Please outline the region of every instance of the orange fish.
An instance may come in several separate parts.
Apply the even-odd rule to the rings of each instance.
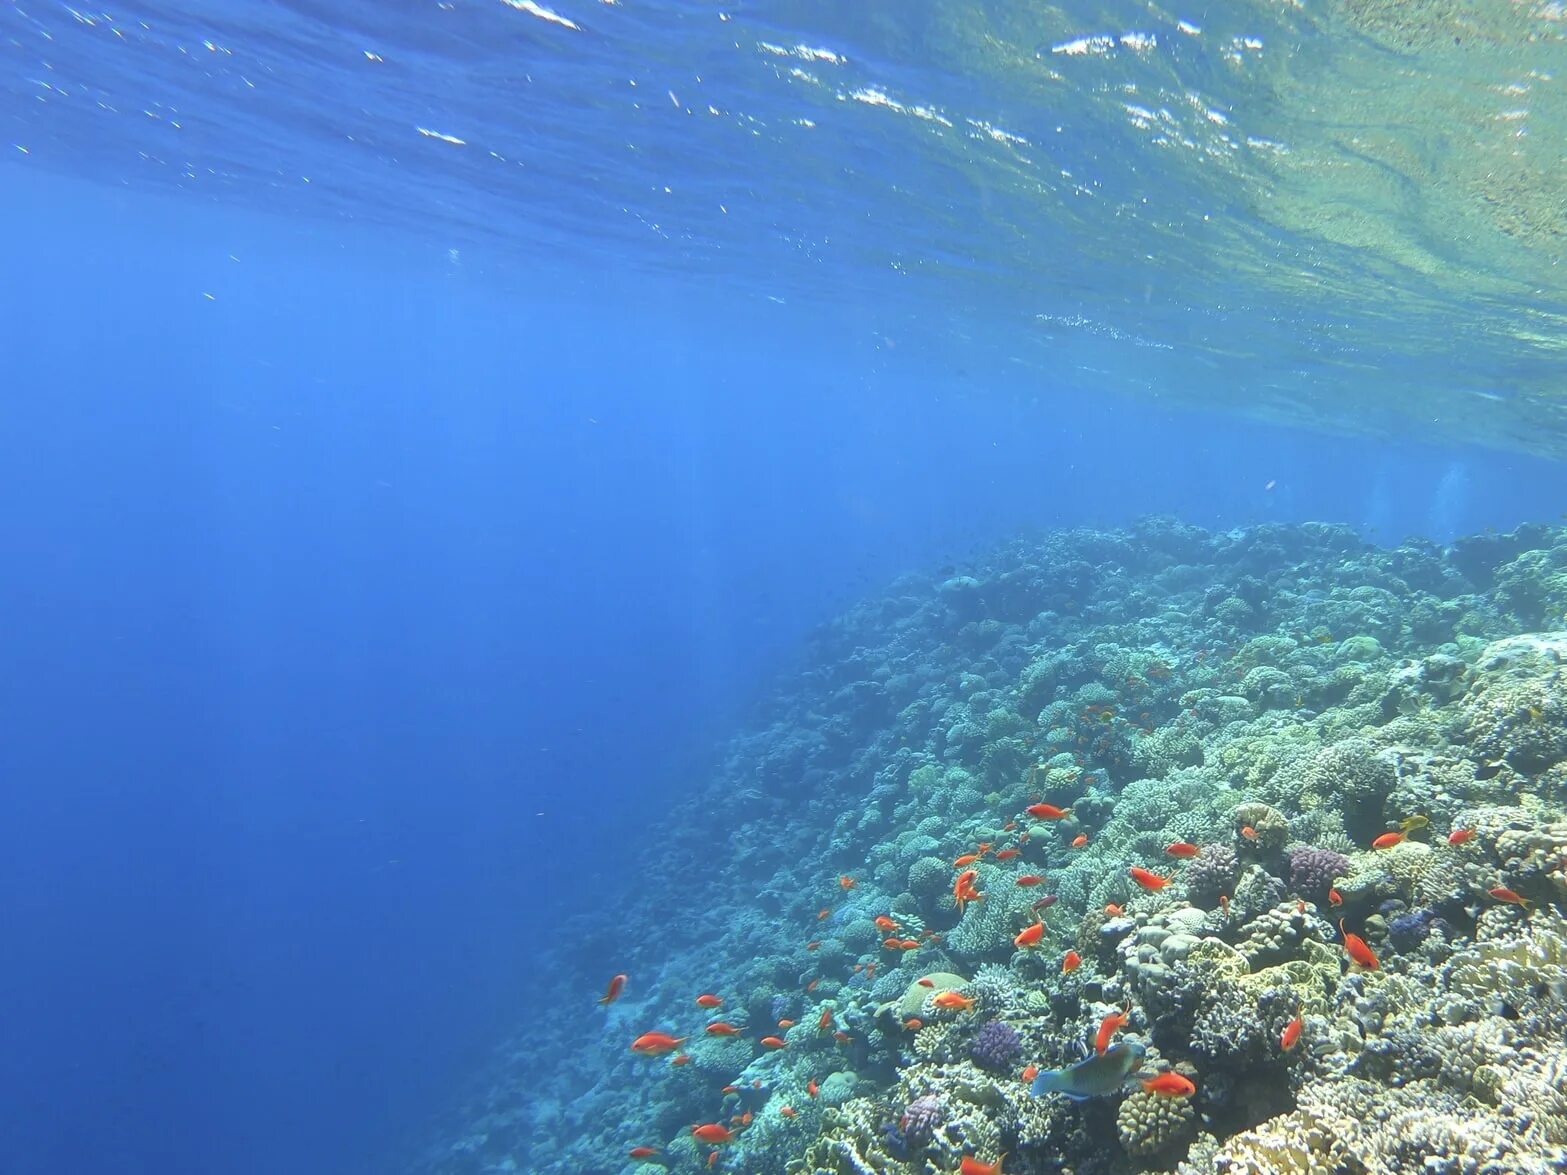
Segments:
[[[1389,832],[1375,838],[1371,846],[1373,850],[1382,850],[1390,848],[1406,840],[1406,832]]]
[[[911,1031],[919,1031],[923,1026],[923,1022],[918,1018],[910,1018],[904,1022],[904,1029]]]
[[[1342,906],[1343,902],[1342,895],[1334,888],[1330,888],[1329,895],[1330,904],[1335,907]]]
[[[628,979],[627,974],[617,974],[611,980],[605,995],[597,1001],[602,1005],[608,1005],[614,1003],[622,994]]]
[[[1071,808],[1064,809],[1047,803],[1039,803],[1026,808],[1027,813],[1041,820],[1057,821],[1064,819],[1070,815]]]
[[[808,1096],[814,1099],[818,1096],[820,1087],[816,1080],[812,1079],[808,1082],[807,1089]]]
[[[817,919],[819,921],[823,921],[827,919],[831,916],[831,910],[827,908],[823,908],[818,912]]]
[[[687,1037],[676,1038],[660,1032],[648,1032],[637,1038],[630,1047],[633,1052],[648,1056],[660,1056],[674,1051],[678,1046],[686,1041]]]
[[[1164,1096],[1180,1098],[1190,1096],[1196,1092],[1195,1084],[1183,1076],[1172,1071],[1166,1071],[1153,1078],[1141,1081],[1143,1088],[1148,1092]]]
[[[730,1084],[725,1086],[720,1090],[723,1095],[728,1095],[737,1094],[740,1090],[739,1086]]]
[[[1171,884],[1169,879],[1137,866],[1132,866],[1129,871],[1130,876],[1139,886],[1149,891],[1158,891]]]
[[[1020,949],[1033,949],[1039,945],[1044,935],[1045,927],[1041,921],[1026,927],[1016,935],[1013,941],[1015,946]]]
[[[983,856],[991,850],[992,846],[991,842],[982,842],[978,844],[976,852],[977,851],[980,856]]]
[[[806,949],[813,952],[819,949],[822,944],[820,940],[814,940],[806,943]]]
[[[1226,916],[1228,916],[1230,905],[1230,897],[1227,895],[1221,895],[1219,899],[1220,903],[1221,909]]]
[[[1015,881],[1016,886],[1021,887],[1033,887],[1042,884],[1046,880],[1045,876],[1029,874],[1020,876]]]
[[[1296,910],[1296,914],[1304,914],[1306,911],[1306,903],[1303,899],[1297,901]]]
[[[712,1169],[716,1167],[720,1154],[719,1150],[715,1150],[711,1151],[706,1162],[707,1168]]]
[[[688,1054],[681,1054],[673,1058],[672,1065],[677,1066],[683,1066],[691,1063],[692,1057]]]
[[[1523,897],[1511,889],[1499,886],[1487,890],[1488,896],[1498,901],[1515,905],[1525,909],[1531,904],[1530,900]]]
[[[780,1108],[780,1113],[783,1117],[791,1119],[796,1118],[797,1112],[790,1106],[786,1105]]]
[[[918,985],[930,988],[934,987],[934,981],[927,977],[928,978],[922,978],[917,981]]]
[[[883,915],[875,917],[874,924],[881,930],[889,933],[900,929],[899,924],[889,916]]]
[[[953,867],[961,869],[973,864],[981,859],[982,854],[978,853],[970,853],[961,856],[953,861]]]
[[[1002,1161],[1006,1155],[1002,1154],[994,1163],[985,1163],[974,1157],[966,1156],[962,1159],[959,1170],[959,1175],[1002,1175]]]
[[[1089,841],[1088,835],[1084,833],[1078,835],[1071,843],[1071,847],[1076,848],[1085,847]]]
[[[877,963],[873,962],[866,966],[865,975],[868,980],[873,980],[877,970]]]
[[[1079,953],[1074,950],[1069,950],[1062,960],[1062,972],[1068,974],[1078,969],[1081,965],[1083,960]]]
[[[1110,903],[1105,906],[1105,914],[1112,917],[1119,917],[1124,913],[1122,905]]]
[[[1304,1024],[1302,1017],[1296,1016],[1282,1031],[1280,1042],[1281,1049],[1287,1052],[1294,1048],[1302,1035]]]
[[[657,1148],[649,1146],[638,1146],[632,1148],[629,1152],[629,1157],[635,1159],[639,1159],[651,1157],[660,1153]]]
[[[1020,855],[1020,850],[1016,848],[1010,848],[998,851],[995,855],[997,861],[1003,861],[1010,860]]]
[[[705,1031],[708,1035],[717,1036],[737,1036],[744,1030],[740,1028],[724,1022],[716,1022],[706,1026]]]
[[[700,1007],[708,1009],[713,1009],[722,1006],[723,1000],[715,995],[709,994],[703,994],[696,997],[696,1004]]]
[[[1253,826],[1247,825],[1241,828],[1240,832],[1243,837],[1249,841],[1254,842],[1258,840],[1259,834]]]
[[[822,1012],[819,1022],[818,1029],[819,1032],[825,1032],[831,1030],[834,1020],[834,1016],[833,1009],[829,1007]]]
[[[812,979],[807,985],[805,990],[809,993],[815,991],[821,982],[821,978],[817,977]]]
[[[898,948],[905,951],[916,950],[921,946],[919,941],[915,939],[903,939]],[[981,895],[974,895],[976,898]]]
[[[1038,1065],[1033,1064],[1029,1064],[1022,1072],[1020,1079],[1024,1084],[1031,1084],[1038,1075],[1039,1071]]]
[[[902,949],[902,940],[895,937],[890,937],[883,940],[882,945],[884,949],[891,950],[898,950]]]
[[[846,875],[842,875],[839,879],[840,888],[846,892],[853,889],[857,886],[857,882],[852,876]]]
[[[834,1040],[841,1044],[846,1044],[853,1040],[851,1035],[842,1031],[838,1031],[834,1033]]]
[[[967,902],[981,900],[982,896],[974,887],[979,875],[976,870],[968,870],[960,875],[957,879],[954,888],[954,895],[958,911],[961,916]]]
[[[1009,821],[1003,828],[1003,832],[1011,832],[1016,830],[1017,826],[1017,821]]]
[[[1450,833],[1447,842],[1451,847],[1459,847],[1473,839],[1478,833],[1473,829],[1457,829]]]
[[[786,1031],[791,1028],[794,1027],[797,1021],[790,1019],[780,1019],[778,1022],[778,1028]]]
[[[760,1044],[766,1048],[776,1050],[787,1048],[787,1043],[782,1039],[776,1036],[768,1036],[760,1039]]]
[[[1346,952],[1354,963],[1369,970],[1378,970],[1379,961],[1364,939],[1347,931],[1344,926],[1344,920],[1340,919],[1340,928],[1343,935]]]
[[[933,1006],[948,1010],[972,1010],[975,1002],[972,997],[966,997],[955,991],[948,990],[941,993],[932,998]]]
[[[736,1135],[726,1127],[717,1123],[710,1123],[692,1127],[691,1136],[701,1142],[711,1144],[727,1143],[733,1140]]]
[[[1171,857],[1181,859],[1188,859],[1196,856],[1200,851],[1199,846],[1186,842],[1177,842],[1167,846],[1165,853]]]
[[[1106,1052],[1113,1037],[1128,1021],[1130,1013],[1128,1008],[1121,1011],[1108,1014],[1102,1021],[1095,1038],[1095,1053],[1101,1056]]]

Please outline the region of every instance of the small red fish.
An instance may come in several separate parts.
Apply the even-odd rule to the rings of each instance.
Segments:
[[[777,1023],[778,1029],[786,1031],[795,1026],[797,1021],[790,1019],[780,1019]]]
[[[1123,915],[1124,911],[1121,905],[1114,903],[1108,903],[1105,907],[1105,915],[1112,917],[1118,917]]]
[[[1038,1075],[1039,1071],[1038,1065],[1033,1064],[1029,1064],[1022,1072],[1020,1080],[1026,1084],[1031,1084]]]
[[[1020,855],[1021,850],[1016,848],[1009,848],[998,851],[995,855],[996,861],[1004,861],[1013,859]]]
[[[726,1096],[739,1093],[740,1087],[737,1085],[730,1084],[722,1087],[721,1094]]]
[[[816,1080],[812,1079],[807,1083],[807,1090],[808,1096],[814,1099],[819,1095],[820,1086]]]
[[[791,1119],[796,1117],[797,1113],[792,1106],[786,1105],[780,1108],[780,1113],[783,1117]]]
[[[677,1066],[682,1066],[690,1064],[692,1060],[691,1054],[680,1054],[673,1058],[672,1065]]]
[[[971,865],[980,860],[982,854],[978,853],[971,853],[960,856],[953,861],[953,867],[961,869]]]
[[[695,1002],[700,1007],[708,1009],[715,1009],[722,1006],[723,1000],[715,995],[709,994],[702,994],[697,997]]]
[[[1045,876],[1029,874],[1020,876],[1015,879],[1016,886],[1025,888],[1037,886],[1043,883],[1046,880]]]
[[[648,1032],[637,1038],[630,1047],[632,1051],[648,1056],[660,1056],[674,1051],[678,1046],[686,1041],[687,1037],[676,1038],[660,1032]]]
[[[720,1156],[720,1152],[716,1149],[711,1151],[706,1162],[706,1167],[710,1169],[715,1168]]]
[[[1042,940],[1046,928],[1042,922],[1037,922],[1025,928],[1014,937],[1014,945],[1020,949],[1032,949],[1038,946]]]
[[[968,870],[960,875],[957,879],[953,891],[958,911],[961,916],[967,902],[979,900],[983,897],[974,887],[978,879],[978,873],[974,870]]]
[[[974,1157],[966,1156],[962,1159],[959,1170],[959,1175],[1002,1175],[1002,1161],[1006,1155],[1002,1154],[994,1163],[985,1163]]]
[[[1450,833],[1446,842],[1453,847],[1459,847],[1469,842],[1477,835],[1477,831],[1473,829],[1457,829]]]
[[[1172,1071],[1166,1071],[1151,1079],[1143,1080],[1141,1084],[1146,1091],[1159,1095],[1178,1098],[1190,1096],[1196,1092],[1195,1084],[1183,1076]]]
[[[1229,912],[1230,904],[1230,897],[1227,895],[1221,895],[1219,899],[1222,912],[1227,917]]]
[[[839,879],[839,884],[842,890],[846,892],[854,889],[858,883],[852,876],[846,875],[842,875]]]
[[[1130,877],[1140,886],[1146,890],[1151,891],[1161,890],[1170,884],[1170,880],[1138,866],[1132,866],[1129,870]]]
[[[1338,907],[1343,905],[1343,899],[1341,894],[1334,888],[1330,888],[1329,895],[1329,901],[1331,906]]]
[[[1041,911],[1050,909],[1059,899],[1059,895],[1052,894],[1045,896],[1033,903],[1031,908],[1036,914]]]
[[[1513,904],[1525,909],[1531,904],[1530,900],[1523,897],[1511,889],[1499,886],[1487,890],[1488,896],[1503,903]]]
[[[1302,1017],[1296,1016],[1282,1031],[1280,1042],[1281,1049],[1287,1052],[1292,1050],[1297,1044],[1303,1032],[1304,1022]]]
[[[727,1143],[733,1140],[735,1136],[733,1132],[723,1125],[716,1123],[709,1123],[692,1127],[691,1136],[701,1142],[711,1144]]]
[[[821,981],[821,977],[816,977],[809,982],[805,988],[806,992],[815,992]]]
[[[955,1010],[968,1011],[973,1009],[975,1001],[972,997],[966,997],[955,991],[948,990],[941,993],[932,998],[933,1006],[947,1010]]]
[[[1085,847],[1089,842],[1088,834],[1084,833],[1078,835],[1071,843],[1071,847],[1076,848],[1080,848]]]
[[[813,952],[819,949],[822,944],[820,940],[814,940],[806,943],[806,949]]]
[[[1016,821],[1009,821],[1003,828],[1003,832],[1011,832],[1016,830],[1018,826]]]
[[[652,1157],[660,1153],[657,1148],[649,1146],[638,1146],[632,1148],[629,1152],[629,1157],[635,1159],[640,1159]]]
[[[1071,812],[1070,808],[1062,808],[1046,803],[1041,803],[1030,806],[1026,810],[1029,814],[1041,820],[1058,821],[1066,818]]]
[[[1369,970],[1379,970],[1379,962],[1376,956],[1364,939],[1347,931],[1341,918],[1340,928],[1343,935],[1346,952],[1354,963]]]
[[[776,1036],[768,1036],[760,1039],[760,1044],[766,1048],[776,1050],[787,1048],[787,1043],[782,1039]]]
[[[834,1021],[834,1016],[833,1009],[829,1007],[823,1011],[819,1020],[818,1029],[819,1032],[826,1032],[832,1029]]]
[[[1375,838],[1371,846],[1373,850],[1384,850],[1397,845],[1406,839],[1406,834],[1402,832],[1389,832]]]
[[[824,921],[831,916],[831,910],[827,908],[824,908],[818,911],[817,920],[820,921]]]
[[[1130,1013],[1129,1008],[1118,1012],[1108,1014],[1102,1021],[1095,1038],[1095,1053],[1101,1056],[1106,1052],[1113,1037],[1128,1022]]]
[[[1186,842],[1177,842],[1167,846],[1165,851],[1168,856],[1180,859],[1189,859],[1196,856],[1200,851],[1199,846]]]
[[[628,979],[627,974],[617,974],[611,980],[605,995],[597,1001],[602,1005],[608,1005],[614,1003],[622,994]]]
[[[842,1044],[846,1044],[852,1041],[852,1035],[842,1031],[838,1031],[833,1034],[836,1042]]]
[[[706,1026],[705,1031],[707,1035],[728,1037],[738,1035],[743,1031],[739,1027],[723,1022],[716,1022]]]
[[[1258,840],[1259,834],[1253,826],[1247,825],[1241,828],[1240,832],[1243,837],[1249,841],[1254,842]]]
[[[1062,960],[1062,973],[1071,973],[1080,967],[1083,961],[1079,953],[1074,950],[1069,950]]]
[[[904,1023],[904,1029],[911,1031],[919,1031],[923,1026],[923,1021],[918,1018],[909,1018]]]
[[[927,977],[918,980],[916,984],[929,988],[934,988],[934,981]]]
[[[1302,899],[1297,901],[1296,910],[1296,914],[1304,914],[1306,911],[1306,902]]]
[[[887,933],[891,933],[900,929],[900,924],[887,915],[876,916],[874,922],[877,928]]]

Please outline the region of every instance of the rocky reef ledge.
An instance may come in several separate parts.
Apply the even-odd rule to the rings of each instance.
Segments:
[[[968,1171],[1292,1175],[1320,1172],[1496,1175],[1567,1170],[1567,530],[1540,525],[1438,545],[1371,548],[1345,527],[1276,525],[1214,534],[1157,518],[1123,531],[1073,530],[1010,545],[957,572],[906,577],[817,633],[807,656],[650,841],[634,888],[541,946],[548,976],[526,1001],[532,1012],[418,1169],[431,1175],[612,1172],[921,1173]],[[651,1057],[628,1046],[652,1030],[686,1039]],[[595,1002],[613,972],[630,975],[624,996],[605,1008]]]

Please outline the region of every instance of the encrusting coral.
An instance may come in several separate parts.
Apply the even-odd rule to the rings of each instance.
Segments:
[[[820,631],[810,661],[724,750],[712,779],[675,813],[640,868],[638,889],[564,929],[537,998],[553,1010],[513,1041],[423,1175],[620,1170],[633,1145],[658,1148],[651,1171],[932,1173],[1006,1156],[1006,1173],[1313,1175],[1323,1172],[1515,1175],[1567,1168],[1567,633],[1529,631],[1567,604],[1567,532],[1541,526],[1512,536],[1376,550],[1342,527],[1276,525],[1217,534],[1153,519],[1125,531],[1078,530],[1012,544],[954,575],[905,578]],[[646,1056],[626,1046],[653,1030],[684,1042]],[[633,976],[618,1003],[593,1004],[612,972]],[[1079,1103],[1050,1091],[1108,1073]],[[715,989],[726,1003],[710,1015],[692,1000]],[[701,862],[700,901],[691,901],[691,862]]]

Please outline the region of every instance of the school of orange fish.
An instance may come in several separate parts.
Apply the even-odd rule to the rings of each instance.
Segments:
[[[952,862],[958,873],[952,892],[960,918],[968,904],[985,900],[976,866],[989,854],[997,863],[1017,859],[1031,834],[1019,832],[1016,845],[993,852],[994,844],[984,841]],[[750,1110],[720,1122],[692,1124],[689,1135],[699,1143],[712,1147],[705,1164],[710,1168],[719,1166],[722,1145],[735,1141],[755,1117]],[[671,1065],[688,1064],[690,1056],[678,1050],[690,1038],[651,1030],[633,1040],[630,1051],[649,1058],[673,1055]],[[899,938],[900,925],[889,913],[875,917],[876,927],[889,936],[881,943],[887,951],[910,952],[941,940],[941,935],[927,930],[918,938]],[[1161,1097],[1184,1098],[1195,1095],[1197,1086],[1184,1075],[1168,1070],[1139,1080],[1144,1090]],[[1348,930],[1342,917],[1338,924],[1349,967],[1376,971],[1380,962],[1364,938]],[[1011,940],[1018,950],[1038,950],[1048,930],[1041,915],[1057,900],[1052,894],[1033,904],[1033,920]],[[1095,1053],[1103,1055],[1132,1015],[1129,1005],[1103,1018],[1094,1039]],[[1130,880],[1147,892],[1158,892],[1175,879],[1134,864],[1128,871]],[[1370,848],[1383,851],[1405,841],[1413,830],[1425,827],[1424,817],[1414,817],[1402,829],[1377,836]],[[976,1001],[955,991],[943,991],[930,1000],[934,1007],[953,1012],[972,1012]],[[1003,1154],[990,1163],[971,1155],[963,1157],[959,1175],[1002,1175]],[[1071,809],[1040,802],[1027,807],[1026,814],[1042,822],[1059,822],[1071,816]],[[1298,1015],[1281,1031],[1279,1050],[1289,1053],[1298,1045],[1306,1025]],[[853,1039],[836,1026],[831,1006],[821,1013],[817,1032],[832,1034],[840,1045]],[[738,1038],[747,1028],[716,1019],[702,1028],[706,1035]],[[1530,900],[1499,885],[1487,891],[1492,899],[1528,910]],[[1190,860],[1200,853],[1200,845],[1182,841],[1169,845],[1164,852],[1173,860]],[[611,1005],[623,994],[629,976],[617,973],[599,1004]],[[1471,842],[1477,834],[1473,829],[1454,829],[1445,840],[1455,850]],[[704,992],[693,999],[697,1007],[714,1013],[722,1008],[724,999]],[[1069,974],[1082,966],[1083,958],[1070,948],[1061,957],[1061,971]],[[1017,887],[1035,887],[1047,881],[1041,874],[1021,873],[1011,878]],[[764,1049],[786,1049],[787,1041],[769,1032],[756,1041]],[[643,1159],[659,1156],[658,1148],[644,1144],[630,1148],[630,1158]],[[856,878],[845,874],[837,879],[838,888],[845,893],[857,888]],[[854,970],[873,980],[878,963],[857,963]],[[1020,1081],[1032,1083],[1040,1069],[1031,1063],[1020,1073]],[[1239,830],[1241,836],[1255,843],[1259,833],[1247,825]],[[777,1111],[784,1119],[798,1116],[794,1107],[782,1104]],[[1088,834],[1080,833],[1070,843],[1074,849],[1088,845]],[[1116,917],[1125,912],[1120,904],[1108,904],[1105,913]],[[902,1026],[916,1032],[925,1025],[912,1017]],[[820,1088],[813,1079],[807,1086],[808,1097],[816,1098]],[[1332,906],[1343,904],[1336,888],[1328,894]],[[732,1084],[721,1091],[726,1097],[741,1092]],[[776,1026],[784,1032],[796,1021],[783,1019]],[[822,908],[816,920],[827,920],[833,910]],[[1013,834],[1020,826],[1013,820],[1002,831]],[[1228,914],[1229,897],[1220,896],[1221,909]],[[812,979],[805,990],[813,991],[821,980]],[[819,940],[806,943],[807,950],[816,950]],[[1301,900],[1296,908],[1303,913],[1307,904]],[[930,979],[917,981],[934,988]]]

